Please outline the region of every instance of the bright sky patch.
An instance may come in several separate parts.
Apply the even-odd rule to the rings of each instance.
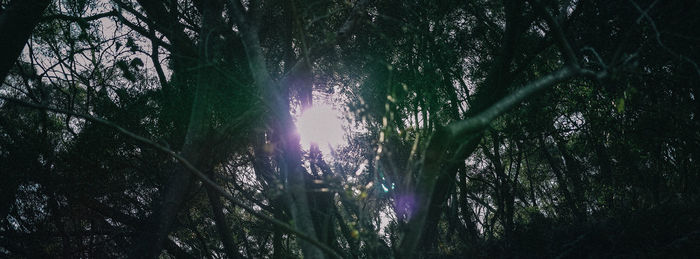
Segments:
[[[315,143],[324,154],[330,154],[330,147],[334,148],[344,142],[344,134],[339,116],[339,112],[329,105],[321,103],[318,103],[304,111],[301,116],[297,119],[297,130],[299,134],[301,142],[303,148],[309,150],[311,143]]]

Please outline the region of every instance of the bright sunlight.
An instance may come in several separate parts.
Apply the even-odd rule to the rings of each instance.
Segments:
[[[297,119],[297,129],[300,136],[302,147],[307,150],[311,147],[311,143],[316,143],[323,154],[330,154],[330,149],[336,147],[344,142],[344,134],[339,117],[339,113],[332,106],[322,103],[318,103],[304,111],[301,116]]]

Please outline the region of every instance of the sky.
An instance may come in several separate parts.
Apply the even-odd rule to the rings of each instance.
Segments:
[[[340,111],[327,104],[318,101],[314,106],[307,109],[296,120],[297,131],[300,137],[302,148],[306,150],[310,148],[311,143],[316,143],[323,154],[330,154],[331,147],[334,149],[345,142],[345,136],[340,118],[342,115]]]

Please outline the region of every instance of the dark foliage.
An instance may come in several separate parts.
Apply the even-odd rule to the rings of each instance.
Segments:
[[[323,258],[327,257],[384,258],[691,258],[700,256],[700,101],[696,99],[700,89],[700,2],[631,0],[599,1],[530,0],[526,1],[359,1],[87,0],[48,1],[0,0],[0,79],[0,257],[23,258]],[[300,113],[326,102],[342,112],[347,135],[344,143],[324,152],[324,143],[302,146],[295,124]],[[321,121],[317,126],[322,133],[331,122]]]

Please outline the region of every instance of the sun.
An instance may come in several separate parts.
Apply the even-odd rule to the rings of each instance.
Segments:
[[[307,150],[311,147],[311,143],[315,143],[324,154],[329,154],[331,148],[335,148],[344,142],[344,133],[339,116],[339,112],[330,105],[320,103],[305,110],[297,120],[296,124],[302,147]]]

